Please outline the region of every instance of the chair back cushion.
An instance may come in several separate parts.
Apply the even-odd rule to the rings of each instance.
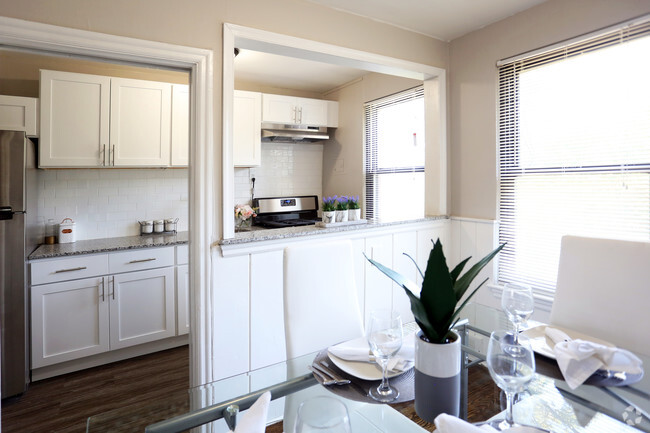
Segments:
[[[354,275],[352,248],[351,241],[337,241],[335,242],[317,243],[287,247],[284,251],[284,315],[287,357],[292,358],[322,349],[339,342],[363,336],[363,323],[358,301]]]
[[[608,341],[618,346],[650,356],[650,281],[650,242],[640,242],[565,236],[562,240],[556,291],[550,319],[551,324],[562,326]]]

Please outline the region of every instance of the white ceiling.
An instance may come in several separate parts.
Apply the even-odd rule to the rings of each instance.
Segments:
[[[324,6],[358,15],[420,33],[445,41],[449,41],[498,21],[539,4],[547,0],[398,0],[307,0]]]
[[[235,79],[240,81],[287,89],[292,89],[315,92],[321,94],[368,73],[367,71],[325,63],[248,50],[241,50],[234,61]]]
[[[544,0],[358,0],[305,0],[321,5],[359,15],[430,36],[445,41],[449,41],[544,2]],[[248,50],[241,50],[234,62],[236,81],[240,81],[281,88],[324,93],[351,81],[367,73],[367,71],[307,60]]]

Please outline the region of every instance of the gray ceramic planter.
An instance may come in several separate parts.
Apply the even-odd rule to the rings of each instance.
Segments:
[[[421,339],[422,334],[420,330],[415,337],[415,410],[419,417],[428,422],[432,422],[439,414],[444,413],[455,416],[459,416],[460,400],[461,347],[460,337],[454,332],[456,338],[455,342],[444,344],[432,344]]]

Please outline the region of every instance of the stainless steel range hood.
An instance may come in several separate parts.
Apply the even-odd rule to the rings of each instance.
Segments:
[[[317,142],[330,139],[326,127],[319,127],[303,125],[290,125],[266,123],[262,123],[262,142],[277,142],[308,143]]]

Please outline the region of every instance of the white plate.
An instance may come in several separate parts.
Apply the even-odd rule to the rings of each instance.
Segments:
[[[382,379],[382,372],[380,366],[375,363],[352,361],[347,361],[328,353],[329,357],[336,366],[346,373],[352,376],[365,380],[373,381]],[[409,370],[399,372],[395,372],[387,371],[387,377],[389,378],[398,376]]]
[[[548,325],[541,325],[522,332],[522,334],[530,339],[532,349],[537,353],[552,359],[556,359],[553,350],[554,344],[552,340],[546,336],[545,331]],[[600,344],[611,347],[616,347],[612,343],[590,336],[581,333],[573,330],[554,325],[548,326],[564,332],[572,339],[580,339]]]

